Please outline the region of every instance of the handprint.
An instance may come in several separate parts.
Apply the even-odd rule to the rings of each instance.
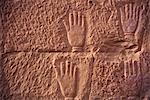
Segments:
[[[64,62],[66,63],[62,62],[60,63],[60,67],[55,67],[56,78],[60,86],[61,91],[63,95],[65,98],[65,100],[73,100],[76,95],[76,81],[77,83],[76,79],[77,67],[73,66],[73,63],[68,61]]]
[[[68,40],[70,44],[72,47],[72,51],[76,52],[77,51],[82,51],[82,48],[84,44],[85,38],[85,19],[83,15],[81,15],[81,12],[77,12],[73,11],[73,13],[70,13],[69,16],[69,25],[68,27],[65,21],[64,22],[65,28],[66,26]]]
[[[126,4],[125,7],[120,8],[121,18],[122,27],[123,31],[125,34],[125,35],[129,35],[127,34],[132,35],[135,33],[138,23],[138,19],[139,13],[138,14],[139,8],[137,5],[130,3],[131,4]]]
[[[143,31],[145,25],[146,19],[145,15],[146,16],[145,14],[144,16],[145,11],[145,7],[146,8],[144,4],[139,5],[136,3],[129,3],[125,4],[125,6],[121,7],[120,8],[121,21],[122,27],[124,33],[125,39],[128,42],[130,42],[130,46],[137,45],[138,47],[136,51],[139,50],[140,50],[141,46],[141,42],[143,37],[144,32]]]
[[[142,78],[141,74],[142,76],[141,71],[141,64],[140,62],[135,60],[135,61],[133,60],[129,60],[131,61],[124,62],[124,73],[125,79],[124,86],[123,86],[128,95],[131,95],[129,96],[133,97],[139,94],[141,90],[141,85],[142,83],[141,76]]]

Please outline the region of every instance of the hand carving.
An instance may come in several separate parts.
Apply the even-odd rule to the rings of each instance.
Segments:
[[[139,62],[137,61],[129,60],[131,61],[125,62],[124,67],[124,73],[125,79],[128,79],[137,77],[141,75],[141,66]]]
[[[144,4],[139,5],[136,3],[129,3],[124,6],[120,8],[121,21],[122,27],[126,41],[132,42],[134,46],[135,45],[139,46],[138,48],[139,50],[143,36],[144,32],[143,30],[145,25],[146,20],[146,16],[145,18],[146,14],[144,17],[145,9],[146,8]]]
[[[124,71],[125,81],[124,86],[123,86],[128,95],[130,95],[132,97],[136,96],[137,95],[138,95],[141,90],[141,82],[142,84],[141,77],[142,77],[141,74],[141,63],[137,61],[130,60],[130,61],[125,62],[124,65]]]
[[[76,52],[77,51],[82,51],[82,46],[84,45],[85,37],[85,19],[83,15],[81,15],[81,12],[78,12],[78,13],[74,11],[72,12],[74,13],[70,13],[69,16],[69,25],[68,27],[65,21],[64,22],[65,28],[66,26],[68,40],[70,44],[72,47],[72,51]]]
[[[125,7],[120,8],[121,20],[123,31],[125,34],[126,35],[127,34],[131,34],[135,33],[137,27],[138,21],[139,11],[139,7],[137,5],[130,3],[131,4],[126,4]]]
[[[62,62],[60,63],[60,67],[58,68],[59,67],[55,67],[56,78],[60,86],[61,91],[63,95],[65,98],[65,100],[73,100],[76,95],[76,81],[77,83],[76,78],[77,68],[73,66],[74,65],[70,62],[66,61],[65,64]]]

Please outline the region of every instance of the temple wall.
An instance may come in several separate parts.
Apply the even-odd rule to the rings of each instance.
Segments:
[[[150,0],[1,0],[0,3],[0,100],[149,100],[150,96]]]

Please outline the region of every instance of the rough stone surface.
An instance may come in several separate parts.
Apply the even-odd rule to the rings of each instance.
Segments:
[[[0,0],[0,100],[150,100],[150,0]]]

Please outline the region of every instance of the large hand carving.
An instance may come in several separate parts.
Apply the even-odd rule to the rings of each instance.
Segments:
[[[76,95],[76,81],[77,83],[76,78],[77,68],[73,66],[74,65],[70,62],[66,61],[65,63],[63,62],[60,63],[60,67],[58,68],[59,67],[55,67],[56,78],[60,86],[61,91],[63,95],[65,98],[65,100],[73,100]]]
[[[72,12],[74,13],[70,13],[69,16],[69,25],[68,27],[65,21],[64,22],[65,28],[66,26],[68,40],[70,44],[72,47],[72,51],[81,51],[84,44],[85,38],[85,19],[83,15],[82,16],[80,12],[78,12],[78,13],[74,11]]]
[[[145,26],[146,18],[144,14],[145,14],[145,8],[146,8],[144,4],[138,5],[140,4],[134,3],[127,3],[129,4],[124,4],[126,5],[120,8],[121,21],[123,32],[124,32],[125,40],[131,43],[130,46],[135,45],[139,46],[138,47],[137,49],[139,50],[141,47],[141,43],[143,36],[144,32],[143,30]]]

